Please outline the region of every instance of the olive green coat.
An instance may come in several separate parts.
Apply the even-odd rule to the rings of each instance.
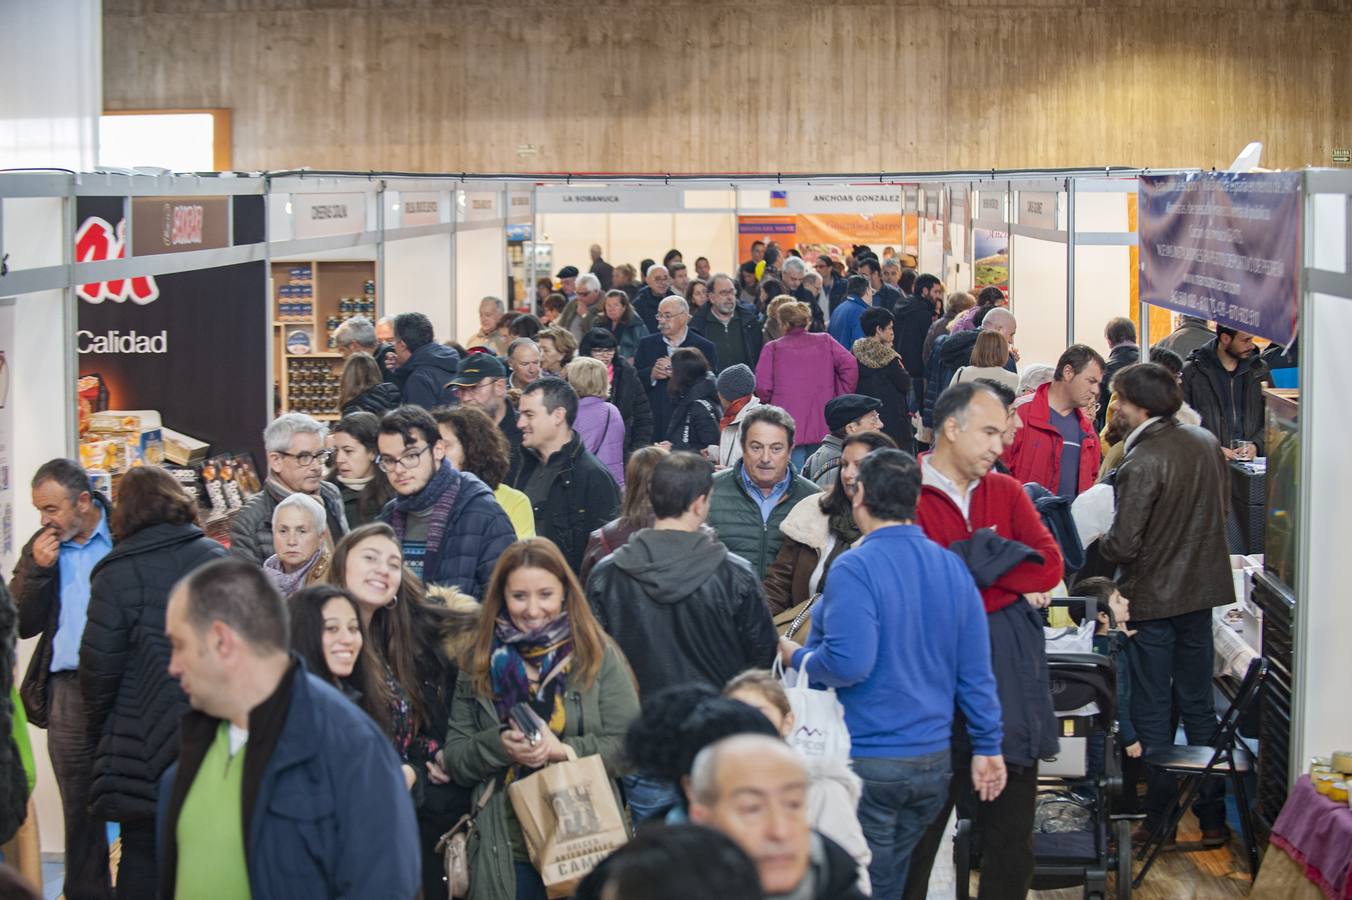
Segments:
[[[498,780],[499,784],[477,819],[477,829],[469,842],[470,900],[515,900],[516,887],[508,817],[514,815],[506,792],[499,783],[510,762],[501,744],[499,721],[491,699],[476,693],[468,669],[457,681],[450,714],[449,730],[444,753],[447,772],[456,783],[473,788],[473,809],[490,781]],[[602,665],[594,684],[583,693],[569,686],[564,695],[566,727],[562,740],[579,756],[600,755],[612,779],[620,778],[624,734],[639,712],[639,700],[632,674],[621,652],[608,641]],[[617,783],[614,787],[617,803],[622,803]]]

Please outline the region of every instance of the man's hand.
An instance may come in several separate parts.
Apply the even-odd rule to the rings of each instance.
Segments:
[[[406,790],[411,791],[416,783],[416,774],[414,769],[408,764],[401,764],[401,772],[405,782]]]
[[[1052,598],[1051,593],[1036,592],[1034,593],[1028,593],[1023,595],[1026,600],[1036,609],[1044,609],[1050,606]]]
[[[779,649],[781,661],[785,668],[791,667],[793,656],[803,646],[796,642],[782,636],[779,640]]]
[[[671,361],[669,357],[660,357],[654,364],[652,371],[652,377],[657,380],[665,380],[670,377],[672,369]]]
[[[1141,742],[1137,741],[1124,748],[1127,756],[1133,758],[1140,758],[1142,754],[1142,747]]]
[[[33,541],[32,551],[34,560],[37,565],[43,568],[50,568],[56,564],[59,556],[60,541],[54,529],[48,527]]]
[[[1233,450],[1227,447],[1222,446],[1220,449],[1224,457],[1228,460],[1239,460],[1241,457]]]
[[[974,755],[971,762],[971,773],[973,786],[980,800],[986,803],[995,800],[1006,786],[1007,773],[1002,755],[988,756]]]
[[[1011,344],[1009,348],[1009,353],[1012,358],[1017,364],[1021,359],[1020,354],[1018,350],[1015,346]]]

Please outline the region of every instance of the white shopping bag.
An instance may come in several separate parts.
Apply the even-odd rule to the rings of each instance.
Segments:
[[[838,760],[848,761],[850,757],[851,743],[844,717],[844,711],[836,696],[834,689],[813,689],[802,669],[783,669],[780,660],[775,659],[774,672],[780,679],[788,696],[794,717],[794,729],[787,739],[804,757],[811,759]],[[811,653],[803,657],[804,670]]]
[[[1097,624],[1096,618],[1087,618],[1078,626],[1062,628],[1043,627],[1047,653],[1093,653],[1093,639]]]

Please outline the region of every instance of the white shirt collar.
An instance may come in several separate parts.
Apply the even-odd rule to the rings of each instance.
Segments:
[[[977,479],[970,482],[965,491],[960,491],[955,482],[935,467],[927,454],[922,460],[922,484],[936,488],[952,499],[962,513],[965,519],[969,519],[971,496],[981,480]]]

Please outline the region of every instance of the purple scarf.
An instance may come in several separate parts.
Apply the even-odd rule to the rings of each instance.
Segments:
[[[407,518],[410,513],[419,513],[431,509],[427,540],[427,550],[423,570],[426,576],[434,572],[441,552],[441,544],[461,482],[458,472],[453,468],[448,460],[443,458],[440,466],[426,486],[413,496],[397,496],[390,524],[402,546],[407,527]]]

